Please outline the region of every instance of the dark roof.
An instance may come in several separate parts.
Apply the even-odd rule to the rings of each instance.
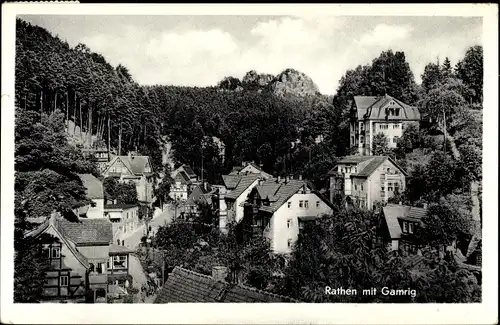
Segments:
[[[185,164],[181,166],[184,170],[186,173],[190,178],[197,177],[197,176],[189,165],[187,165]]]
[[[208,204],[210,201],[211,192],[212,190],[210,186],[208,185],[206,191],[203,185],[198,185],[190,194],[187,199],[185,203],[185,205],[190,206],[194,206],[198,204],[199,203],[204,204]]]
[[[361,170],[355,174],[351,174],[351,176],[356,177],[364,177],[362,178],[368,177],[386,160],[388,160],[405,175],[408,173],[396,163],[391,157],[387,156],[360,156],[355,155],[351,156],[342,157],[329,172],[329,174],[336,174],[337,172],[336,166],[340,164],[357,164],[368,161],[370,162]]]
[[[77,244],[100,244],[111,243],[113,239],[112,226],[111,222],[106,219],[95,218],[97,219],[80,219],[79,222],[70,222],[64,219],[58,219],[58,228],[72,241]]]
[[[129,248],[111,243],[109,247],[109,253],[110,255],[114,255],[125,254],[134,252],[134,250],[129,249]]]
[[[59,215],[53,214],[50,218],[48,218],[41,224],[33,230],[26,233],[26,237],[36,237],[44,233],[46,229],[52,226],[60,235],[59,239],[64,242],[67,247],[75,257],[82,265],[88,269],[90,266],[87,258],[81,253],[78,250],[70,241],[72,241],[72,238],[70,238],[62,226],[63,219],[61,219]]]
[[[105,206],[104,204],[104,209],[128,209],[132,208],[137,207],[139,206],[136,204],[106,204]]]
[[[273,179],[269,179],[261,185],[256,186],[256,190],[258,193],[261,199],[272,199],[275,195],[280,186],[281,185],[275,181],[277,180]]]
[[[387,204],[383,209],[383,213],[388,229],[391,239],[397,239],[401,238],[402,230],[398,219],[403,218],[407,218],[411,215],[414,219],[420,219],[426,215],[426,209],[404,205],[394,204]]]
[[[388,95],[384,96],[377,97],[371,96],[355,96],[354,99],[357,109],[357,113],[358,120],[362,120],[366,118],[375,119],[386,119],[387,117],[385,110],[383,112],[382,108],[388,103],[392,101],[402,108],[402,117],[389,117],[390,119],[405,120],[420,120],[420,114],[417,107],[412,106],[408,105],[393,97]]]
[[[134,175],[140,175],[145,174],[145,168],[149,161],[149,156],[130,156],[130,158],[127,154],[127,156],[117,156],[126,166]]]
[[[214,303],[218,302],[227,303],[235,303],[240,302],[244,303],[259,302],[298,302],[291,298],[274,294],[253,288],[237,284],[231,284],[213,279],[212,277],[195,272],[179,267],[175,267],[173,271],[169,275],[167,280],[159,292],[154,302],[158,304],[162,303],[181,302],[187,303],[192,302],[209,302]]]
[[[237,184],[236,188],[230,192],[225,196],[225,198],[232,199],[236,199],[253,183],[261,176],[258,174],[253,174],[251,173],[247,175],[239,175],[239,181]]]
[[[294,180],[292,179],[287,182],[283,181],[281,182],[279,187],[274,196],[274,201],[268,206],[263,206],[259,209],[262,211],[273,213],[279,209],[287,200],[300,190],[304,186],[308,184],[302,180]]]
[[[97,178],[91,174],[80,174],[77,176],[79,176],[83,184],[86,189],[86,194],[87,198],[92,199],[103,199],[104,197],[103,183]]]
[[[237,186],[240,179],[241,178],[237,175],[222,175],[223,181],[227,189],[233,189]]]
[[[366,112],[367,108],[371,106],[377,99],[377,97],[375,96],[354,96],[354,102],[356,106],[357,110],[357,116],[358,120],[362,120]]]
[[[367,164],[365,168],[364,168],[356,174],[356,176],[361,177],[368,177],[389,157],[381,156],[374,156],[372,160]]]

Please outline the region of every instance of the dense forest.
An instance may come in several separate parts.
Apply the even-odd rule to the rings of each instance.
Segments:
[[[283,76],[301,74],[291,68],[276,76],[250,71],[242,80],[229,76],[213,87],[143,86],[138,84],[123,65],[111,66],[101,54],[95,53],[82,43],[73,48],[44,29],[18,19],[16,33],[16,105],[25,110],[48,113],[58,110],[64,113],[71,133],[83,136],[86,144],[107,146],[118,152],[136,151],[152,157],[156,170],[160,172],[162,140],[166,138],[172,142],[175,162],[190,164],[199,175],[202,161],[206,179],[218,184],[220,173],[228,171],[233,165],[249,160],[263,165],[264,170],[276,174],[301,173],[321,186],[323,178],[334,157],[349,153],[347,114],[351,95],[381,95],[388,93],[410,104],[419,104],[429,87],[439,81],[434,68],[426,67],[423,86],[418,86],[403,52],[385,51],[370,64],[346,72],[333,98],[319,94],[313,82],[306,76],[298,83],[283,86],[279,83]],[[482,78],[482,49],[474,46],[457,65],[456,74],[473,94],[466,94],[464,99],[480,102],[482,85],[476,85]],[[226,150],[224,162],[220,159],[213,135],[224,142]],[[286,91],[289,87],[299,89],[298,96],[293,96],[293,91]],[[313,140],[320,134],[324,140],[321,144]],[[301,143],[291,146],[298,138]]]
[[[326,188],[326,174],[337,158],[350,153],[348,117],[352,95],[391,95],[419,108],[424,122],[421,129],[407,128],[394,151],[387,147],[387,140],[380,136],[374,149],[377,153],[391,156],[409,172],[407,190],[393,201],[416,205],[429,203],[426,240],[445,245],[464,234],[471,235],[465,225],[470,218],[470,199],[468,193],[470,181],[482,181],[482,92],[483,62],[481,46],[470,47],[454,68],[448,59],[426,65],[421,86],[417,83],[403,52],[384,51],[370,63],[345,72],[333,97],[320,94],[310,78],[290,68],[275,76],[251,71],[241,80],[230,75],[212,87],[146,86],[138,84],[123,65],[112,67],[103,56],[80,44],[73,48],[44,29],[17,19],[15,80],[16,94],[16,203],[16,301],[36,301],[40,290],[39,282],[42,268],[32,246],[22,240],[22,232],[28,228],[26,217],[46,215],[55,210],[64,212],[88,203],[76,173],[97,173],[95,166],[84,158],[79,150],[67,142],[67,132],[80,144],[108,147],[117,153],[136,151],[151,157],[156,171],[162,171],[161,158],[163,138],[172,142],[175,164],[190,164],[199,176],[203,161],[204,176],[210,183],[219,183],[220,175],[243,161],[253,160],[274,175],[302,174],[319,188]],[[268,266],[281,263],[263,258],[259,263],[247,263],[261,256],[264,245],[250,245],[236,257],[248,270],[247,284],[277,292],[290,292],[294,297],[308,301],[318,301],[317,291],[332,279],[340,283],[353,281],[355,272],[374,274],[366,283],[352,282],[353,287],[376,285],[388,274],[393,282],[415,283],[430,295],[423,301],[470,301],[472,294],[477,300],[477,289],[451,296],[460,281],[468,281],[468,276],[458,278],[455,265],[441,265],[425,287],[421,278],[411,278],[407,271],[389,273],[392,262],[396,271],[404,269],[399,259],[377,259],[377,253],[360,244],[364,237],[358,236],[359,244],[342,246],[342,238],[330,238],[318,230],[330,227],[351,232],[342,221],[349,219],[359,223],[358,234],[372,229],[365,223],[367,211],[347,212],[338,210],[338,216],[323,219],[312,232],[315,236],[302,238],[282,279],[274,283]],[[205,272],[216,258],[226,261],[233,253],[231,243],[227,243],[227,255],[175,256],[170,258]],[[192,230],[163,228],[157,242],[174,256],[177,252],[167,239],[173,236],[186,236]],[[345,269],[344,278],[339,278],[336,271],[325,269],[318,273],[316,267],[332,261]],[[461,155],[458,159],[451,155],[449,145],[443,138],[443,128],[448,131]],[[108,183],[106,195],[127,201],[129,196]],[[219,158],[217,146],[212,137],[220,138],[226,146],[225,161]],[[206,240],[215,247],[225,240],[217,236]],[[433,283],[455,283],[435,292]],[[176,247],[183,252],[194,242]],[[303,288],[308,290],[293,292],[289,288]],[[314,141],[321,134],[323,141]],[[337,253],[332,247],[342,247]],[[340,253],[350,258],[338,258]]]

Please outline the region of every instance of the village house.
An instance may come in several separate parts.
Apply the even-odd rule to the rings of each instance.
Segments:
[[[275,302],[299,302],[291,298],[274,294],[272,293],[242,285],[236,282],[228,281],[228,272],[226,267],[221,267],[215,266],[212,272],[212,276],[202,274],[176,266],[169,275],[163,286],[160,290],[154,302],[155,304],[174,303],[178,302],[185,303],[198,302],[221,303],[252,303]]]
[[[257,174],[261,175],[262,176],[267,179],[272,177],[273,176],[263,171],[261,167],[252,162],[242,162],[242,166],[234,166],[231,171],[229,175],[243,175],[248,173]]]
[[[130,153],[126,156],[115,156],[111,161],[106,169],[103,173],[103,177],[113,177],[118,179],[122,183],[130,183],[136,186],[139,201],[150,204],[154,201],[153,185],[154,181],[154,177],[152,171],[152,165],[148,156],[140,156]]]
[[[258,166],[251,162],[243,162],[241,166],[234,166],[230,174],[222,176],[223,184],[222,186],[213,186],[216,188],[214,192],[214,210],[219,214],[219,227],[222,231],[226,231],[226,228],[228,220],[228,202],[229,202],[232,212],[231,216],[232,220],[240,220],[243,214],[243,209],[237,209],[233,204],[235,193],[230,194],[232,191],[237,190],[237,192],[247,190],[242,187],[245,186],[246,182],[240,183],[243,176],[248,176],[252,178],[256,175],[264,179],[268,179],[273,176],[265,172]],[[229,201],[225,201],[228,194],[229,196]],[[238,210],[238,214],[236,210]]]
[[[243,223],[246,227],[247,231],[253,234],[262,234],[270,240],[271,244],[271,249],[276,253],[291,253],[294,243],[298,240],[298,235],[305,223],[312,221],[323,215],[332,213],[332,209],[330,203],[320,193],[316,191],[300,176],[296,180],[289,176],[282,179],[280,178],[264,180],[259,178],[257,185],[253,187],[249,193],[247,200],[243,204],[245,210]]]
[[[396,164],[392,158],[385,156],[348,156],[340,159],[333,168],[329,171],[330,181],[330,201],[333,202],[333,199],[336,194],[341,194],[347,196],[356,206],[372,209],[375,202],[385,202],[396,194],[401,193],[405,190],[407,172]]]
[[[259,174],[249,173],[245,175],[223,175],[224,182],[228,191],[224,197],[227,212],[224,219],[222,219],[222,215],[219,215],[219,226],[222,232],[227,232],[227,223],[234,222],[238,223],[243,219],[244,213],[244,208],[242,204],[245,202],[251,190],[258,184],[258,180],[263,178]]]
[[[92,200],[95,206],[88,205],[75,209],[74,213],[80,217],[93,218],[104,218],[104,191],[102,182],[97,178],[90,174],[78,174],[86,190],[86,198]]]
[[[109,253],[109,257],[107,263],[108,282],[116,283],[117,282],[124,285],[124,283],[129,277],[129,264],[130,254],[134,252],[133,250],[123,246],[114,244],[110,244]]]
[[[383,134],[387,137],[389,148],[396,148],[398,140],[402,135],[404,130],[408,124],[412,123],[418,126],[420,121],[420,113],[416,107],[408,105],[393,97],[387,95],[383,96],[354,96],[350,113],[350,146],[357,148],[358,153],[362,155],[371,155],[373,151],[373,137],[379,133]]]
[[[139,228],[139,206],[135,204],[118,204],[114,203],[112,204],[108,204],[104,206],[104,213],[105,217],[112,223],[113,229],[113,241],[119,245],[125,245],[124,238],[128,236],[132,233]]]
[[[181,208],[181,213],[185,216],[199,216],[201,212],[199,209],[200,205],[208,208],[213,210],[214,207],[212,199],[215,190],[206,182],[204,182],[203,185],[199,185],[195,187],[193,191],[189,194],[188,198]]]
[[[422,218],[425,217],[427,209],[398,204],[388,204],[382,209],[381,213],[380,224],[377,230],[376,244],[384,246],[393,251],[399,251],[403,256],[407,256],[417,254],[421,255],[422,243],[418,242],[414,235],[417,228],[423,226]]]
[[[80,219],[72,223],[55,213],[33,230],[25,234],[26,237],[39,243],[44,257],[48,260],[50,267],[46,274],[46,281],[44,287],[43,299],[49,301],[84,302],[88,293],[92,293],[92,301],[106,302],[108,287],[108,282],[106,265],[109,258],[110,246],[112,239],[112,225],[107,219]]]
[[[96,160],[97,166],[100,173],[104,172],[106,170],[107,166],[110,161],[110,154],[107,148],[83,148],[82,151],[85,156],[89,156],[89,155],[93,156]]]
[[[187,201],[189,194],[199,179],[192,169],[187,165],[182,165],[173,171],[171,175],[174,183],[171,187],[169,195],[173,200],[180,201]]]

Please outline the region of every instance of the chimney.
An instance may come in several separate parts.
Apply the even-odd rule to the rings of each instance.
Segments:
[[[117,203],[117,199],[114,199],[113,202],[114,205],[118,204]]]
[[[214,266],[212,269],[212,278],[216,281],[218,281],[225,282],[228,274],[228,268],[224,266]]]
[[[423,203],[423,208],[426,209],[427,209],[427,203]]]
[[[402,205],[402,203],[403,202],[399,201],[399,205]]]
[[[301,180],[302,180],[302,176],[303,175],[299,174],[298,179]]]
[[[129,150],[128,154],[128,158],[131,159],[132,155],[132,154]]]
[[[281,180],[281,176],[277,176],[277,182],[279,183]]]
[[[205,180],[203,183],[204,190],[207,191],[208,191],[208,184]]]

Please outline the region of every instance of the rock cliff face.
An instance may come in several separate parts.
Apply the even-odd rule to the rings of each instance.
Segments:
[[[310,77],[299,71],[292,69],[286,69],[275,77],[273,81],[268,85],[269,89],[277,96],[289,96],[289,95],[301,97],[312,96],[319,94],[319,90],[318,86],[314,83]]]
[[[300,97],[315,96],[319,94],[319,89],[309,76],[301,72],[294,69],[287,69],[275,76],[268,74],[260,74],[253,70],[247,72],[240,82],[239,78],[227,77],[217,85],[221,89],[235,91],[245,90],[261,92],[263,91],[272,93],[277,96],[289,97],[292,96]]]

